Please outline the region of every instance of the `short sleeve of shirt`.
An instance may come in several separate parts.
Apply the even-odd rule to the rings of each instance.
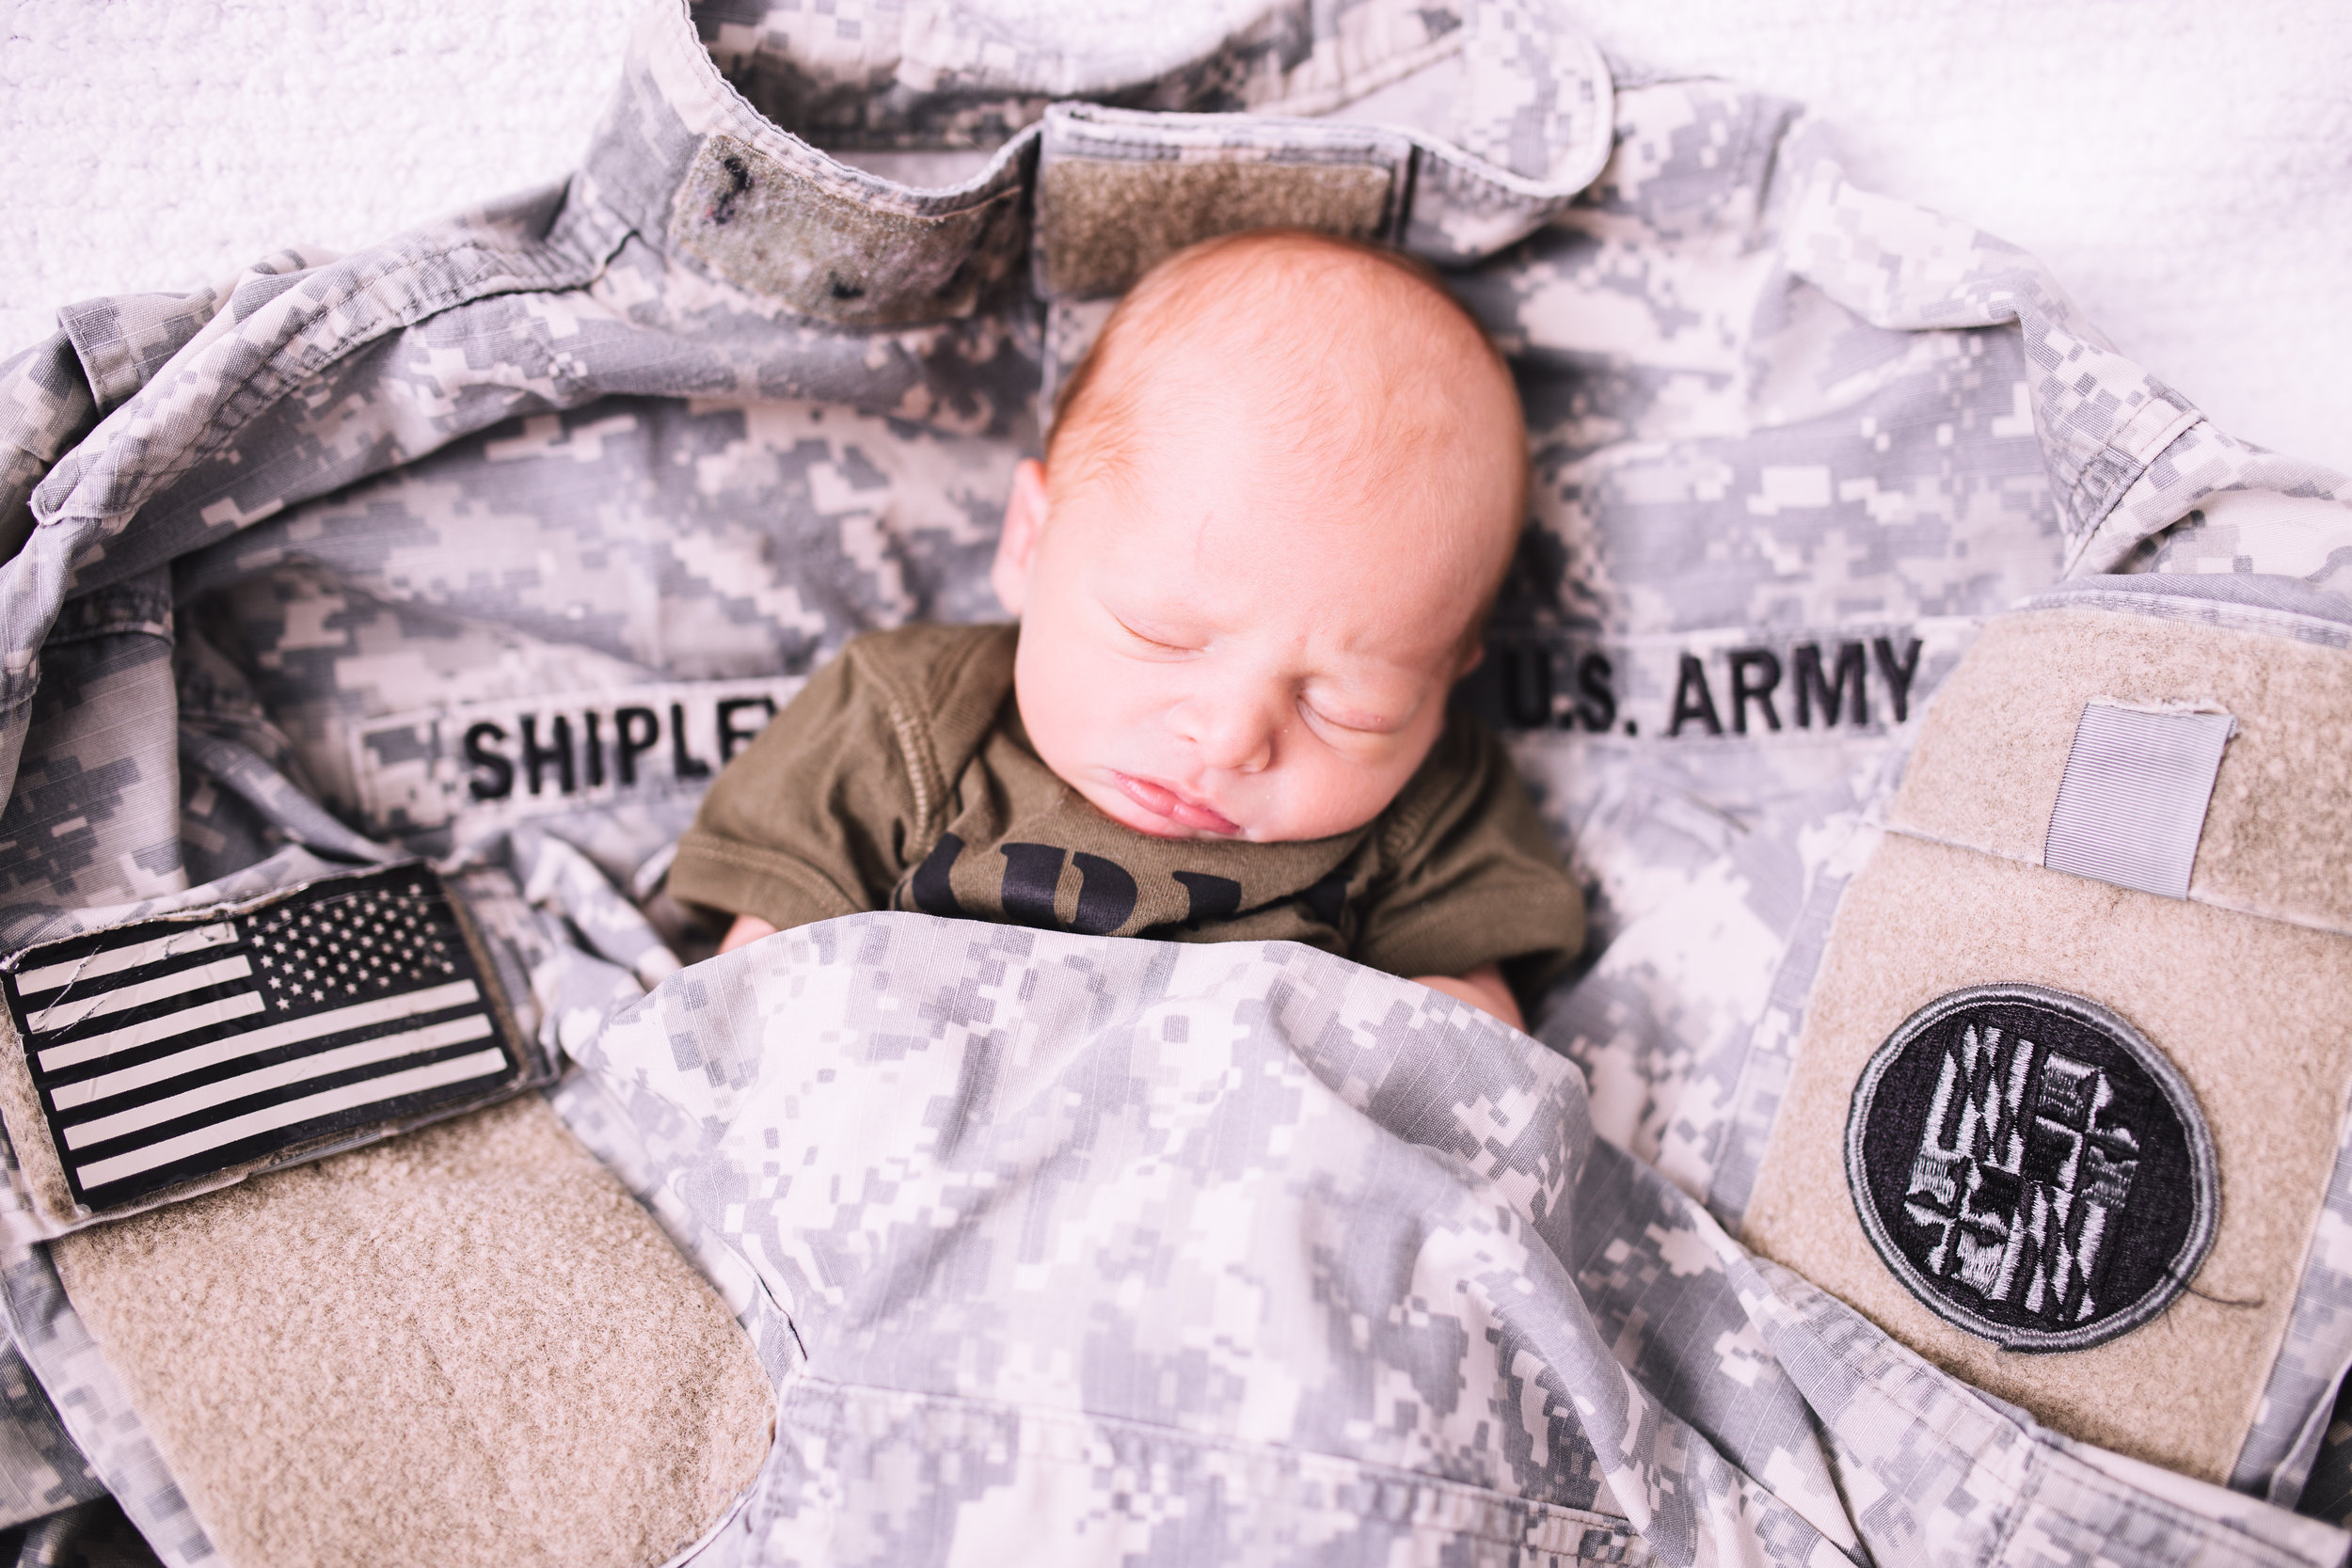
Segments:
[[[683,903],[760,918],[782,929],[884,906],[899,875],[916,803],[899,738],[894,734],[886,694],[866,689],[873,683],[857,657],[846,654],[820,669],[759,736],[721,772],[706,795],[693,826],[682,838],[667,881],[672,895]]]
[[[1497,963],[1521,997],[1535,997],[1568,966],[1583,943],[1581,895],[1561,862],[1519,776],[1499,741],[1480,724],[1455,715],[1422,768],[1386,815],[1381,832],[1381,871],[1364,895],[1351,956],[1368,965],[1400,975],[1461,974],[1486,963]]]

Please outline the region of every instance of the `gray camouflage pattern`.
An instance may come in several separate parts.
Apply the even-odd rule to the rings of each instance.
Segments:
[[[697,1561],[907,1562],[963,1552],[1051,1560],[1983,1560],[2171,1558],[2331,1561],[2343,1539],[2325,1526],[2060,1440],[1934,1371],[1786,1271],[1755,1260],[1657,1170],[1594,1136],[1580,1074],[1554,1053],[1449,999],[1288,943],[1197,947],[1090,939],[906,915],[866,915],[800,929],[693,968],[565,1041],[640,1132],[659,1185],[755,1273],[806,1351],[780,1378],[785,1436],[737,1521]],[[1019,1497],[1074,1487],[1069,1535],[1040,1541]]]
[[[81,302],[0,373],[0,948],[409,852],[439,857],[461,881],[524,1028],[596,1067],[552,1091],[557,1109],[719,1285],[787,1395],[785,1438],[709,1561],[925,1560],[1072,1530],[1070,1550],[1169,1560],[2339,1560],[2345,1543],[2273,1504],[2352,1523],[2352,1421],[2329,1422],[2352,1324],[2352,1135],[2236,1486],[2247,1501],[2080,1448],[1947,1379],[1735,1241],[1824,939],[1916,718],[1986,617],[2067,579],[2159,613],[2239,616],[2329,636],[2311,596],[2352,593],[2352,479],[2237,442],[2107,343],[2032,258],[1968,227],[1851,187],[1797,104],[1713,80],[1617,83],[1569,18],[1538,0],[1270,4],[1240,28],[1120,32],[1046,9],[658,0],[574,176],[347,257],[284,251],[208,290]],[[984,572],[1012,465],[1039,443],[1053,394],[1152,245],[1284,217],[1384,237],[1433,261],[1510,357],[1531,423],[1533,516],[1468,703],[1496,719],[1588,893],[1591,945],[1534,1020],[1547,1052],[1399,982],[1283,948],[1160,949],[894,917],[847,923],[676,973],[711,946],[659,885],[709,772],[819,662],[862,629],[994,614]],[[35,1248],[17,1248],[4,1288],[31,1399],[8,1392],[0,1445],[32,1508],[112,1490],[167,1561],[210,1553]],[[806,1137],[818,1107],[876,1101],[875,1135],[854,1150]],[[2109,575],[2243,587],[2236,600],[2129,594]],[[803,1148],[867,1204],[827,1196],[765,1147]],[[1137,190],[1160,201],[1154,233],[1106,246]],[[771,1057],[772,987],[811,998]],[[1254,1289],[1243,1328],[1185,1341]],[[1011,1181],[1061,1227],[996,1205]]]
[[[6,1423],[0,1423],[0,1478],[5,1478],[7,1491],[0,1495],[0,1528],[51,1515],[75,1504],[106,1496],[106,1490],[64,1429],[41,1385],[35,1379],[21,1352],[11,1343],[0,1360],[0,1407],[6,1408]]]

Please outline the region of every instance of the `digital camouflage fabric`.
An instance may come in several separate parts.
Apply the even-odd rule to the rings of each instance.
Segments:
[[[775,1449],[700,1561],[1493,1561],[2334,1564],[2351,1508],[2352,1465],[2328,1439],[2352,1182],[2340,1160],[2227,1490],[2068,1437],[1956,1379],[1740,1240],[1828,936],[1922,714],[1990,617],[2036,594],[2227,581],[2239,602],[2338,603],[2352,582],[2352,479],[2238,443],[2106,342],[2031,259],[1983,233],[1851,186],[1797,105],[1719,81],[1616,77],[1563,13],[1524,0],[1289,6],[1120,35],[1037,10],[660,1],[640,24],[619,91],[570,180],[343,258],[280,252],[212,291],[84,302],[0,373],[0,952],[419,854],[459,880],[520,1027],[581,1065],[551,1099],[719,1288],[779,1386]],[[1189,239],[1274,221],[1395,242],[1435,262],[1510,358],[1530,420],[1534,513],[1467,703],[1502,728],[1593,911],[1584,960],[1518,1036],[1406,983],[1286,944],[1188,949],[901,913],[849,917],[676,972],[707,948],[659,889],[707,779],[818,664],[862,629],[993,615],[984,572],[1009,473],[1121,287]],[[167,1562],[221,1560],[50,1265],[9,1164],[4,1516],[34,1519],[111,1490]]]

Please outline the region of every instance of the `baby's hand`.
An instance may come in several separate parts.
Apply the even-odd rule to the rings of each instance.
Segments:
[[[737,917],[721,942],[719,952],[724,954],[776,932],[778,927],[754,915],[742,914]]]
[[[1426,975],[1414,977],[1417,982],[1479,1007],[1516,1029],[1524,1030],[1523,1017],[1497,965],[1486,963],[1460,976]]]

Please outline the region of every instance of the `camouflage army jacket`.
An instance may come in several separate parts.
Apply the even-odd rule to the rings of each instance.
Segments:
[[[17,1007],[58,944],[180,915],[219,931],[352,866],[432,865],[466,907],[478,983],[498,997],[501,1094],[548,1084],[559,1112],[714,1282],[775,1379],[781,1425],[759,1477],[694,1548],[707,1562],[922,1561],[1011,1551],[1073,1560],[2334,1564],[2352,1472],[2328,1419],[2352,1348],[2352,1165],[2344,1050],[2352,479],[2237,442],[2105,341],[2032,259],[1985,234],[1849,185],[1798,106],[1731,84],[1618,73],[1549,5],[1277,6],[1149,39],[983,10],[656,0],[580,167],[564,182],[342,258],[280,252],[210,291],[85,301],[0,371],[0,943]],[[993,519],[1055,388],[1133,277],[1193,238],[1278,221],[1399,244],[1436,263],[1514,363],[1532,430],[1532,518],[1467,704],[1503,732],[1593,913],[1585,955],[1518,1036],[1398,981],[1284,943],[1195,949],[893,913],[851,916],[712,960],[660,883],[707,780],[818,663],[862,629],[983,616]],[[52,1262],[49,1239],[108,1215],[40,1058],[14,1034],[23,1136],[56,1148],[6,1160],[0,1518],[28,1521],[110,1491],[167,1562],[222,1556]],[[1023,1231],[1008,1182],[1065,1228]]]

